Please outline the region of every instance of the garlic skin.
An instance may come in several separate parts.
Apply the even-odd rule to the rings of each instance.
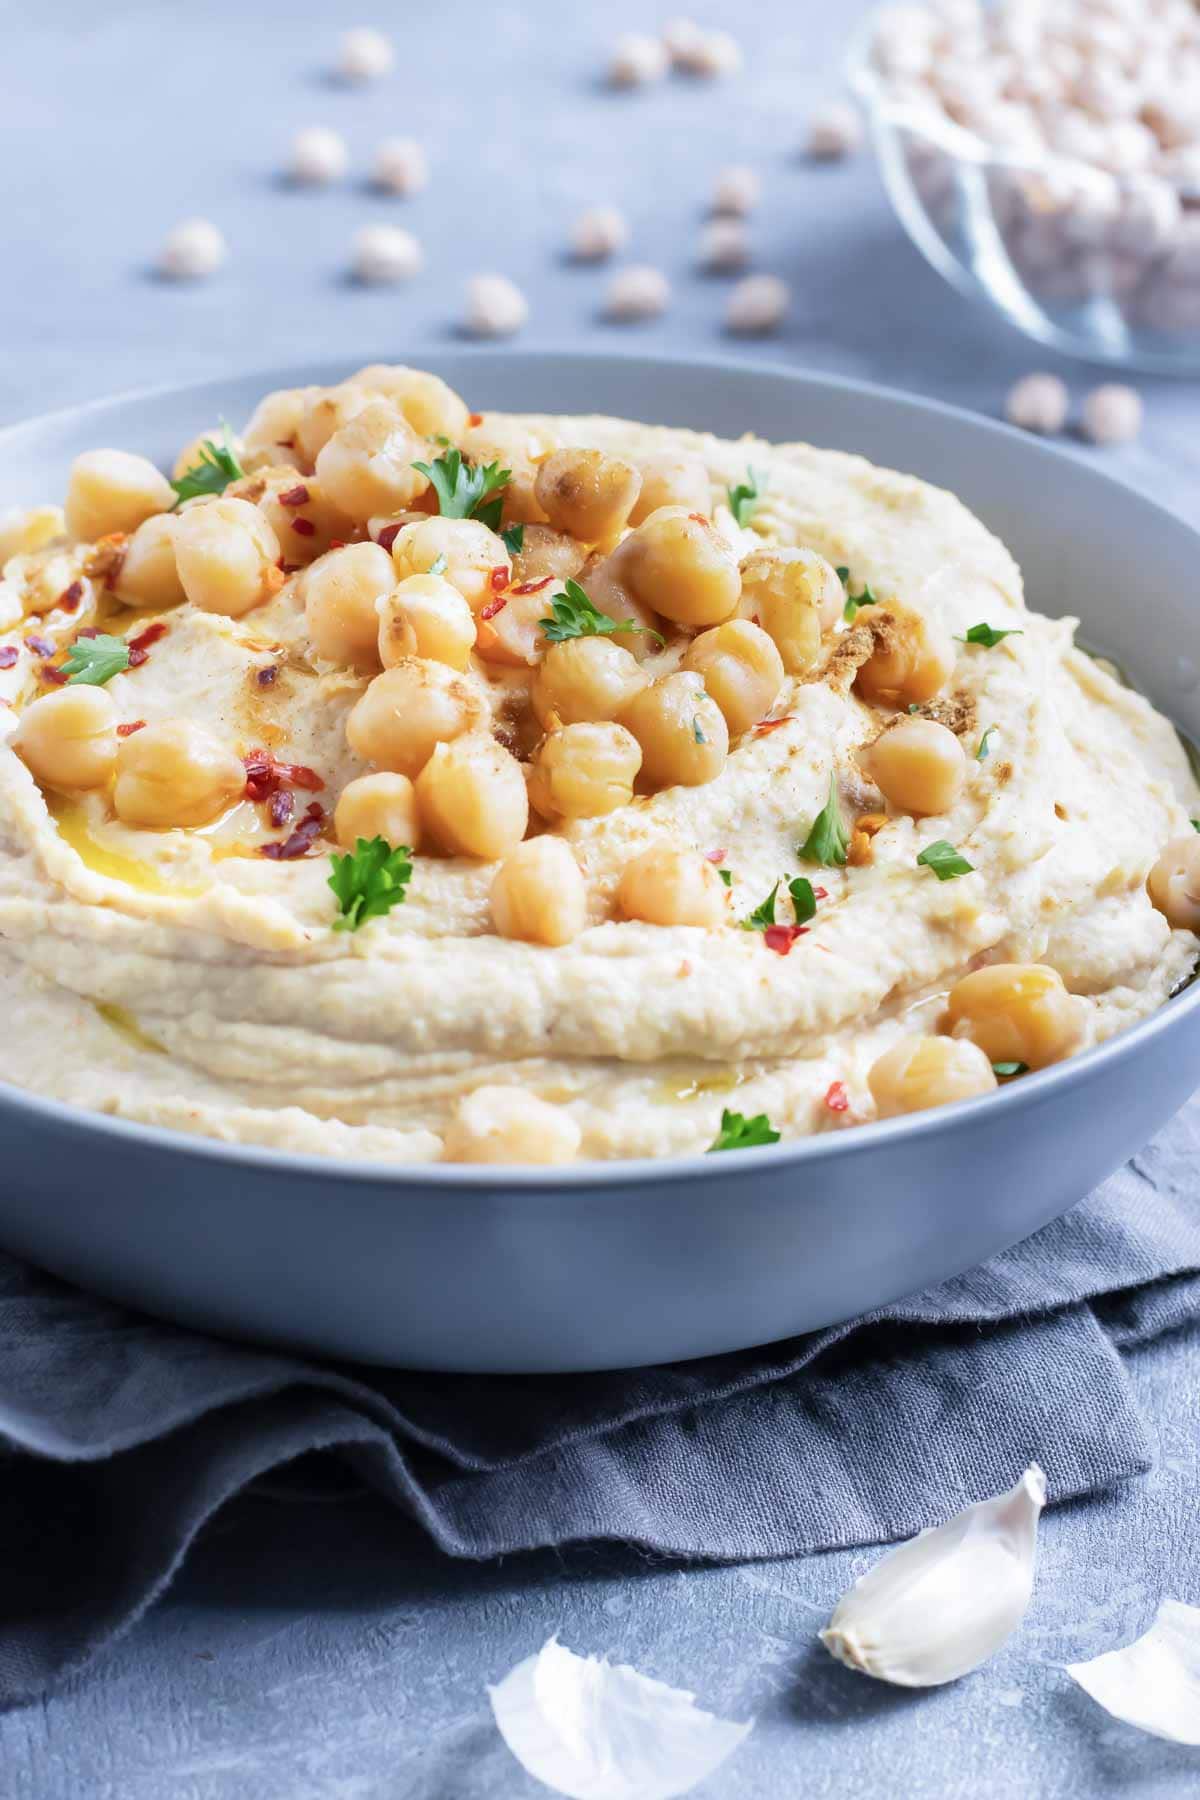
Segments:
[[[968,1674],[990,1658],[1016,1629],[1029,1605],[1033,1584],[1038,1520],[1046,1499],[1045,1476],[1033,1463],[1009,1492],[966,1508],[939,1527],[926,1530],[884,1557],[844,1595],[820,1637],[830,1654],[850,1668],[896,1685],[914,1687],[938,1686]]]
[[[1066,1672],[1093,1700],[1113,1716],[1148,1733],[1176,1743],[1200,1747],[1200,1608],[1168,1598],[1161,1602],[1152,1627],[1133,1643],[1085,1662],[1066,1665]]]

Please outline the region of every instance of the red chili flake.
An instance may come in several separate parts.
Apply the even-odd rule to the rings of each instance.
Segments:
[[[727,852],[726,847],[720,847],[705,853],[705,859],[716,865],[719,865],[724,862]]]
[[[269,804],[269,816],[271,824],[276,827],[282,827],[291,819],[294,809],[294,795],[289,789],[280,789],[271,796]]]
[[[554,577],[549,576],[542,578],[528,581],[517,586],[511,590],[515,595],[528,595],[539,591],[552,583]]]
[[[398,521],[382,528],[376,541],[390,554],[396,538],[403,527],[402,522]]]
[[[694,512],[688,515],[692,521],[700,523],[706,526],[710,524],[710,520],[705,514],[698,512]]]
[[[337,550],[346,547],[346,540],[335,539],[331,539],[329,546],[330,550]]]
[[[261,687],[268,687],[274,683],[277,678],[279,671],[277,664],[258,669],[256,677],[257,684]]]
[[[489,581],[494,592],[500,592],[509,584],[510,576],[510,570],[504,565],[493,566],[490,572]]]
[[[307,504],[310,498],[309,489],[301,483],[280,493],[278,497],[279,504],[288,508],[295,508]]]
[[[260,853],[271,860],[293,860],[303,857],[322,832],[324,823],[324,810],[318,805],[309,805],[304,818],[289,838],[282,843],[270,843],[260,846]]]
[[[42,679],[58,685],[64,685],[69,680],[66,671],[61,667],[50,665],[43,665],[40,674]]]
[[[81,639],[85,638],[90,639],[95,638],[101,635],[99,629],[95,627],[81,628],[76,634],[76,639]]]
[[[296,443],[295,435],[293,435],[281,440],[276,440],[279,447],[290,448],[294,448]]]
[[[55,653],[55,646],[46,639],[31,635],[25,639],[26,646],[36,655],[43,658],[52,657]]]
[[[849,1108],[849,1098],[844,1083],[839,1080],[835,1080],[830,1085],[824,1097],[824,1103],[829,1110],[836,1113],[845,1113]]]
[[[481,413],[473,412],[469,414],[468,423],[470,427],[476,427],[483,423],[484,415]]]
[[[0,669],[7,669],[15,665],[19,657],[18,647],[11,645],[0,646]]]
[[[508,596],[500,596],[483,607],[478,615],[481,620],[489,620],[501,612],[508,604]]]
[[[291,528],[295,533],[304,537],[311,537],[316,535],[316,527],[312,521],[303,517],[298,517],[291,521]]]
[[[59,595],[56,605],[64,611],[73,612],[77,609],[83,597],[84,589],[82,581],[75,580]]]
[[[782,956],[788,955],[792,946],[799,936],[806,934],[808,928],[793,924],[777,924],[766,927],[763,934],[764,942],[768,948]]]
[[[792,716],[788,715],[777,719],[766,719],[755,725],[753,729],[753,735],[758,736],[768,735],[790,721]]]
[[[828,898],[828,890],[823,887],[813,887],[813,894],[815,900],[822,900]]]
[[[282,555],[278,560],[275,566],[283,575],[288,576],[296,572],[301,565],[290,562]]]
[[[162,620],[153,622],[134,638],[127,641],[130,668],[141,666],[147,659],[150,646],[165,636],[169,628]]]
[[[129,722],[119,723],[116,729],[118,737],[125,738],[130,736],[145,727],[146,722],[143,718]]]
[[[265,801],[284,784],[312,791],[321,791],[325,785],[323,779],[308,767],[276,759],[268,749],[256,748],[242,759],[246,772],[246,798],[256,802]]]

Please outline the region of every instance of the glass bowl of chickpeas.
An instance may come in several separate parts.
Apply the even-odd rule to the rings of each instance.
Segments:
[[[1200,74],[1200,16],[1190,6],[1098,7],[1082,0],[1042,9],[1014,0],[930,0],[930,4],[890,4],[873,11],[856,35],[849,57],[849,79],[866,112],[885,185],[901,222],[926,259],[962,294],[987,303],[1028,336],[1064,352],[1120,367],[1187,376],[1200,372],[1200,108],[1192,100]]]

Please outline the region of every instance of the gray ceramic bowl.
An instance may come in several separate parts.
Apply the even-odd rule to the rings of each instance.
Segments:
[[[681,1359],[757,1344],[840,1320],[955,1274],[1033,1231],[1071,1206],[1162,1126],[1195,1085],[1200,1041],[1200,983],[1124,1036],[985,1099],[791,1146],[659,1162],[586,1165],[567,1172],[436,1167],[402,1172],[216,1144],[97,1117],[0,1088],[0,1243],[80,1284],[189,1324],[380,1363],[481,1371],[581,1370]],[[481,407],[592,412],[846,448],[953,489],[1009,543],[1022,564],[1031,603],[1049,613],[1079,613],[1089,642],[1108,651],[1192,735],[1200,738],[1200,646],[1193,601],[1200,537],[1176,518],[1086,464],[972,416],[890,392],[772,369],[655,359],[462,352],[422,358]],[[266,388],[339,378],[343,363],[262,373],[82,407],[0,433],[0,497],[33,502],[60,493],[71,456],[98,443],[140,448],[167,463],[179,445],[222,415],[240,421]]]

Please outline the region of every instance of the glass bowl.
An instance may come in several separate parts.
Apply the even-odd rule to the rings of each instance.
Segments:
[[[1200,375],[1200,187],[1154,175],[1120,175],[1057,153],[1006,150],[960,125],[915,91],[894,83],[873,60],[879,22],[891,6],[871,12],[856,35],[849,54],[848,79],[866,114],[888,194],[908,234],[930,263],[961,293],[988,302],[1027,335],[1066,353],[1117,366],[1176,375]]]

